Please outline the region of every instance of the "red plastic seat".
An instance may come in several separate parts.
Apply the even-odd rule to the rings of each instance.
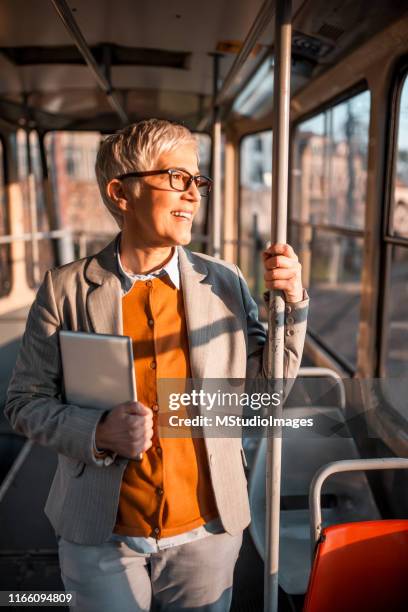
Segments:
[[[322,539],[317,549],[304,606],[304,612],[408,612],[408,520],[384,520],[345,524],[329,527],[323,530]]]

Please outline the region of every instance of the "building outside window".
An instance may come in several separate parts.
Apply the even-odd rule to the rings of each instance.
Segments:
[[[384,335],[383,375],[390,377],[401,377],[406,375],[408,358],[408,201],[408,79],[406,76],[402,83],[397,112],[397,133],[391,196],[390,216],[386,238],[386,246],[388,281],[388,287],[386,295],[387,310],[385,314]]]
[[[270,238],[271,208],[272,162],[272,131],[268,130],[260,133],[248,135],[242,139],[240,151],[240,207],[239,224],[240,230],[239,263],[254,298],[257,301],[261,318],[265,320],[267,316],[266,309],[263,299],[264,285],[261,254]]]
[[[339,359],[352,370],[356,367],[357,358],[357,343],[360,307],[367,169],[370,104],[370,95],[368,91],[364,91],[330,108],[299,124],[295,132],[292,167],[291,238],[303,264],[303,279],[311,297],[309,320],[309,329],[322,344],[333,348]]]

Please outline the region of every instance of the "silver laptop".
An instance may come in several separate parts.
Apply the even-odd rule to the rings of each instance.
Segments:
[[[109,409],[128,401],[136,401],[137,397],[133,359],[132,341],[130,337],[100,334],[91,334],[82,332],[60,331],[59,336],[62,361],[66,403],[87,407],[97,407],[103,409]]]

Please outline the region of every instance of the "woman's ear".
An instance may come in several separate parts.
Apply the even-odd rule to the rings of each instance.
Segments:
[[[113,203],[122,211],[128,211],[128,201],[127,196],[124,189],[122,181],[117,179],[113,179],[106,185],[106,191],[108,196]]]

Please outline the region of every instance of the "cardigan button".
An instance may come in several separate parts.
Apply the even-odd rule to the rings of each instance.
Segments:
[[[148,325],[151,327],[153,327],[154,323],[154,320],[153,319],[149,319],[148,321]]]
[[[164,494],[164,490],[160,487],[157,487],[156,490],[157,495],[162,496]]]
[[[153,412],[156,412],[156,414],[159,410],[159,406],[156,402],[155,404],[153,404],[151,408],[152,408]]]
[[[152,362],[151,360],[150,367],[152,369],[156,369],[156,365],[157,365],[155,360],[153,360]]]
[[[160,533],[160,529],[159,527],[155,527],[153,531],[155,535],[159,535]]]
[[[146,282],[146,286],[148,287],[152,287],[152,282],[153,281],[149,280],[147,281]]]

